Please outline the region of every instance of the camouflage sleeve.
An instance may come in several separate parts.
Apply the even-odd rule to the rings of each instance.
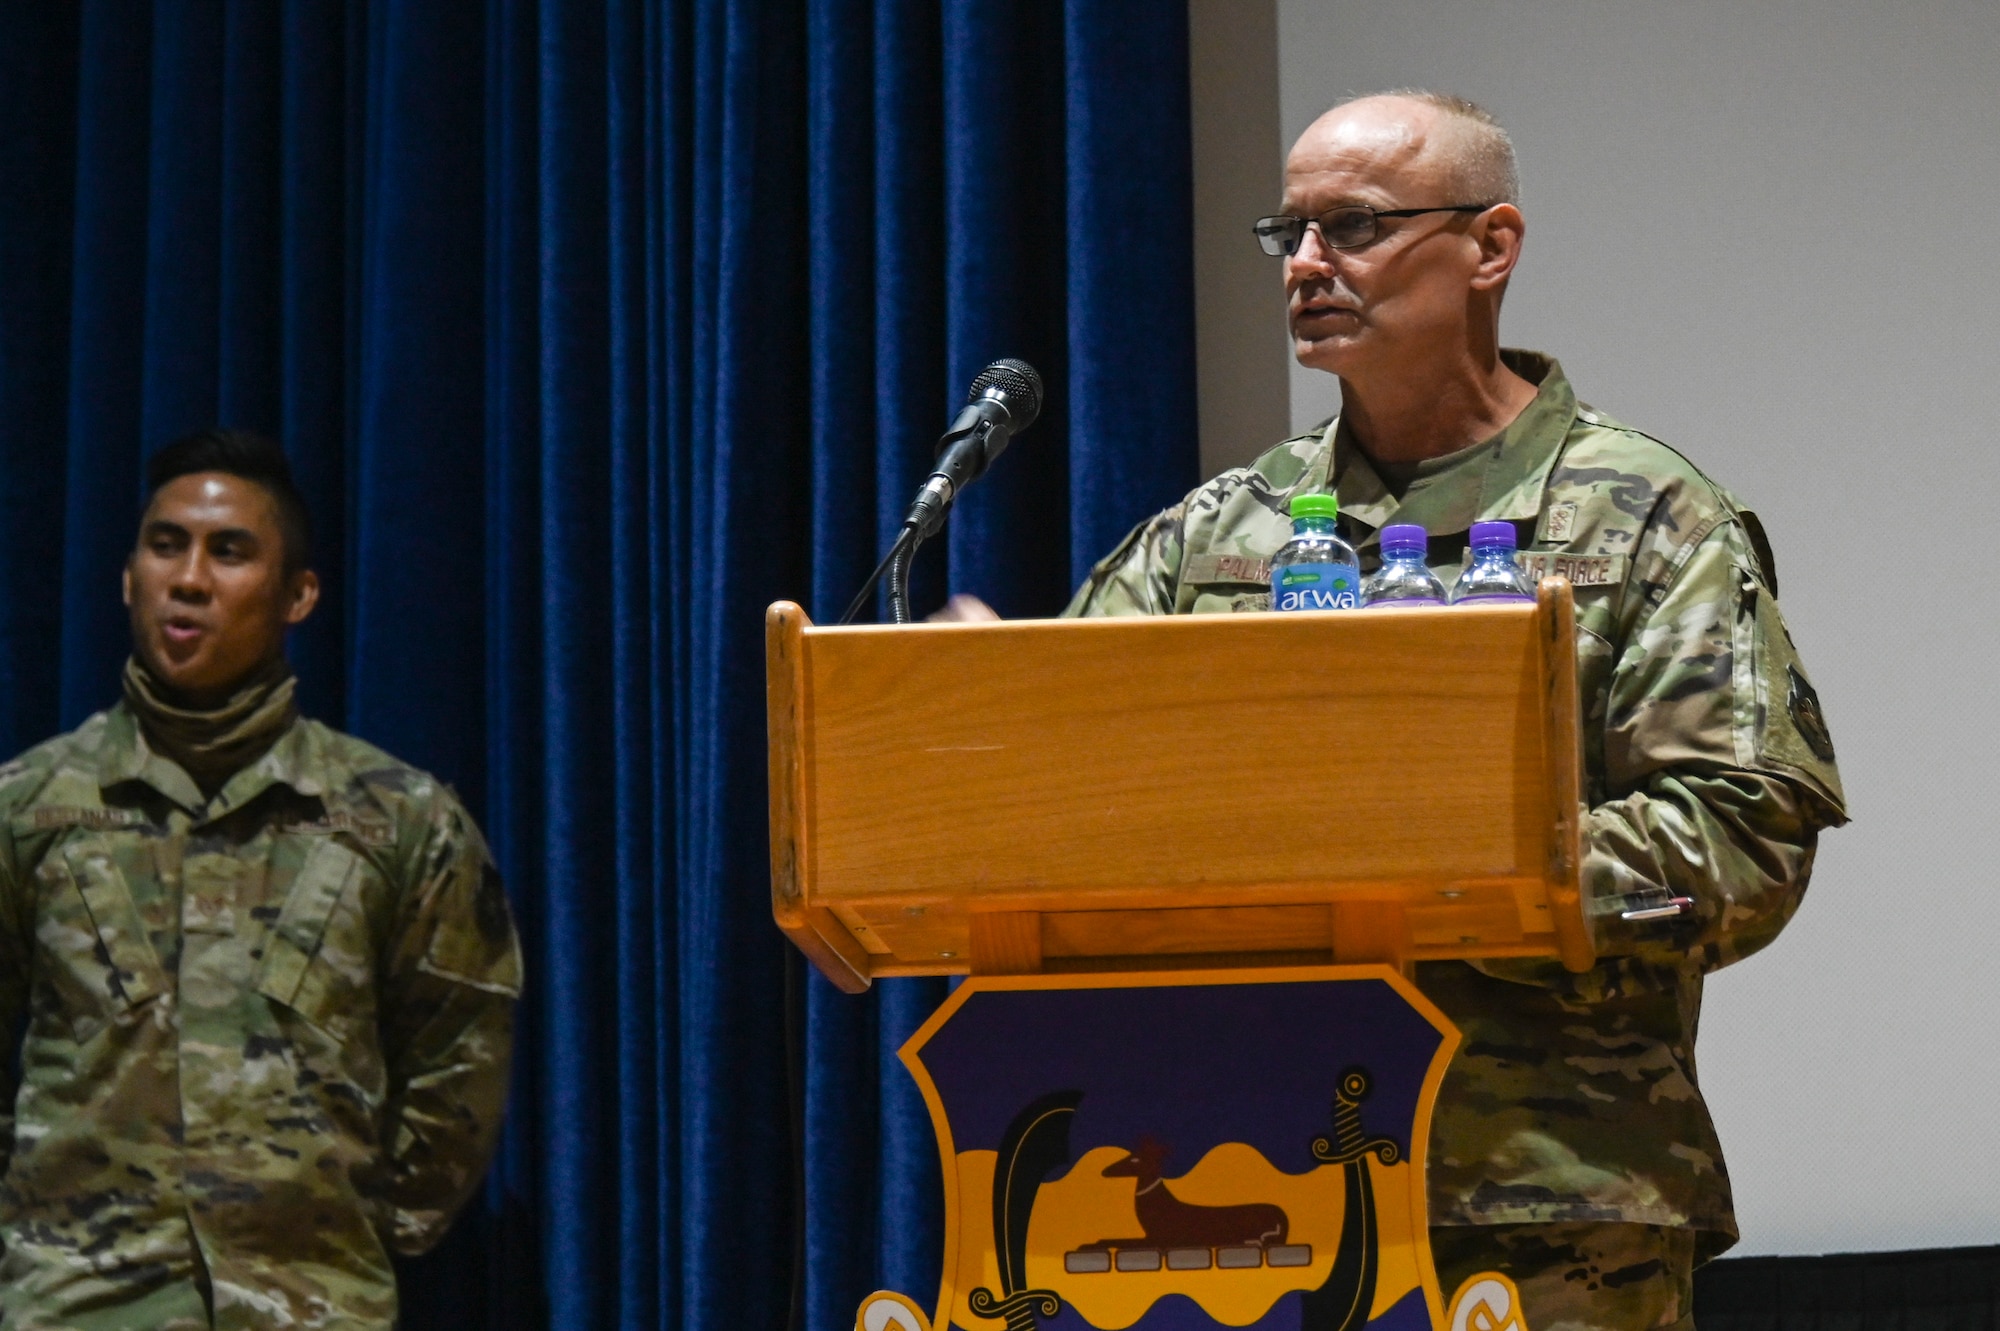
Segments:
[[[4,826],[0,826],[0,1178],[6,1177],[13,1147],[15,1102],[18,1091],[18,1054],[29,997],[30,927],[27,901],[17,881],[13,854]]]
[[[442,1238],[455,1214],[477,1187],[496,1145],[508,1091],[514,1008],[523,981],[519,946],[501,880],[470,817],[452,800],[444,802],[433,823],[386,962],[381,1024],[390,1085],[384,1139],[389,1158],[390,1243],[404,1254],[422,1253]]]
[[[1757,555],[1740,523],[1724,520],[1684,555],[1663,588],[1645,588],[1649,604],[1613,666],[1603,719],[1604,786],[1611,799],[1586,812],[1584,882],[1587,899],[1600,903],[1599,946],[1644,966],[1715,969],[1767,945],[1792,916],[1806,888],[1819,829],[1845,822],[1844,802],[1816,699],[1802,711],[1799,691],[1811,696]],[[1670,895],[1691,898],[1692,914],[1649,923],[1618,919],[1617,901]]]
[[[1062,613],[1062,618],[1173,613],[1183,546],[1184,503],[1172,506],[1132,529],[1113,551],[1095,565]]]

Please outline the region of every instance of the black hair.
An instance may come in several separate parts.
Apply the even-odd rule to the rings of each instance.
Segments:
[[[284,552],[283,566],[288,575],[312,567],[312,526],[308,507],[293,478],[287,457],[277,442],[264,434],[243,430],[208,429],[182,436],[156,452],[146,464],[147,504],[167,484],[183,476],[207,472],[217,472],[235,476],[261,486],[274,500]]]

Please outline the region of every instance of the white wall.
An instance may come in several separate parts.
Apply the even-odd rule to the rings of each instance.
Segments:
[[[1558,354],[1585,399],[1678,446],[1762,513],[1778,554],[1785,611],[1826,704],[1856,822],[1827,836],[1802,914],[1771,951],[1712,979],[1698,1054],[1736,1185],[1745,1254],[1884,1249],[2000,1242],[2000,967],[1994,963],[1996,806],[1986,795],[1994,768],[2000,652],[2000,459],[2000,337],[2000,7],[1991,0],[1535,0],[1277,1],[1280,147],[1340,95],[1399,85],[1435,86],[1483,101],[1511,128],[1522,155],[1528,254],[1508,298],[1505,340]],[[1255,454],[1254,421],[1204,415],[1205,455],[1220,465]],[[1333,381],[1292,367],[1291,420],[1301,427],[1334,409]],[[1276,182],[1256,197],[1204,199],[1247,220],[1276,198]],[[1196,116],[1229,113],[1211,90]]]
[[[1282,284],[1250,234],[1250,219],[1269,211],[1282,166],[1276,0],[1189,0],[1191,100],[1195,111],[1192,137],[1199,427],[1205,476],[1245,461],[1289,433],[1288,368],[1290,357]]]

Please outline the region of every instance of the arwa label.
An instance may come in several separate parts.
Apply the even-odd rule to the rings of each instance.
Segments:
[[[1299,563],[1272,569],[1271,575],[1272,609],[1276,611],[1303,611],[1359,608],[1360,573],[1357,565],[1334,563]]]
[[[1545,552],[1523,552],[1518,555],[1519,564],[1533,583],[1550,576],[1564,576],[1577,589],[1621,585],[1626,577],[1629,559],[1625,554],[1585,555]]]

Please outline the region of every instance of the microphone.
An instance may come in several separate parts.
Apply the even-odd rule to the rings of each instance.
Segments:
[[[1006,448],[1012,436],[1029,428],[1038,417],[1044,394],[1042,379],[1034,368],[1020,359],[1004,358],[989,364],[973,382],[964,407],[938,442],[934,472],[925,480],[903,523],[917,541],[935,535],[960,491],[981,477]]]
[[[909,623],[908,574],[917,547],[939,529],[959,493],[983,474],[1005,449],[1013,435],[1025,430],[1037,420],[1043,401],[1043,382],[1038,372],[1024,361],[1005,357],[988,365],[973,382],[965,405],[938,443],[934,470],[918,492],[888,553],[863,585],[837,623],[850,624],[863,607],[877,584],[886,575],[893,622]]]

